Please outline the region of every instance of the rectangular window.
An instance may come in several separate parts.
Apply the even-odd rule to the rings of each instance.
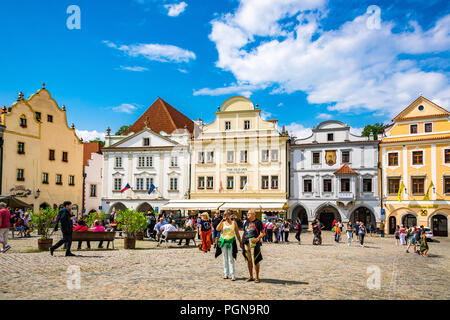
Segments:
[[[146,157],[146,167],[153,167],[153,157]]]
[[[115,178],[114,181],[114,191],[120,191],[121,189],[122,183],[122,179],[120,178]]]
[[[48,115],[47,118],[48,122],[52,123],[53,121],[53,116],[52,115]]]
[[[326,192],[332,192],[332,180],[330,179],[324,179],[323,182],[323,191]]]
[[[225,124],[225,130],[231,130],[231,122],[230,121],[226,121]]]
[[[170,190],[173,191],[177,191],[178,189],[178,178],[170,178]]]
[[[227,151],[227,163],[234,163],[234,151]]]
[[[312,180],[310,179],[305,179],[304,182],[304,191],[305,193],[309,193],[312,192]]]
[[[418,132],[418,128],[417,124],[413,124],[415,125],[410,125],[410,134],[417,134]]]
[[[62,161],[64,162],[68,162],[68,152],[63,152],[62,155]]]
[[[240,188],[242,191],[245,187],[246,189],[246,185],[248,188],[247,183],[247,176],[241,176],[240,179]]]
[[[39,112],[35,112],[35,114],[36,120],[40,122],[41,120],[41,113]]]
[[[204,152],[199,152],[198,155],[198,163],[202,164],[205,163],[205,159]]]
[[[245,130],[249,130],[250,128],[250,121],[249,120],[245,120],[244,123],[244,128]]]
[[[48,173],[43,173],[42,176],[42,183],[45,184],[49,184],[49,177]]]
[[[388,190],[389,194],[394,195],[398,194],[399,189],[400,185],[400,179],[398,178],[389,178],[388,181]]]
[[[207,162],[209,163],[213,163],[214,161],[214,152],[212,151],[208,152],[207,153]]]
[[[227,189],[234,189],[234,177],[230,176],[228,177],[227,178]]]
[[[269,176],[262,176],[262,183],[261,188],[264,189],[268,189],[269,187]]]
[[[269,150],[262,150],[262,162],[268,162],[269,160]]]
[[[444,160],[446,164],[449,164],[450,162],[450,149],[445,149],[444,152]]]
[[[350,179],[341,179],[341,192],[350,192]]]
[[[150,188],[153,183],[153,178],[146,178],[146,189],[144,190],[150,190]]]
[[[24,174],[24,169],[17,169],[17,181],[25,181]]]
[[[70,175],[69,178],[69,186],[74,186],[75,184],[75,176]]]
[[[175,157],[171,157],[171,167],[178,167],[178,158],[174,156]]]
[[[57,185],[61,185],[63,184],[62,181],[62,176],[61,174],[57,174],[56,177],[56,183]]]
[[[372,179],[363,179],[363,192],[372,192]]]
[[[248,154],[247,150],[241,150],[240,155],[240,162],[243,163],[247,163],[248,161]]]
[[[272,176],[271,179],[271,189],[278,189],[278,184],[279,186],[278,181],[279,183],[278,176]]]
[[[22,128],[26,128],[27,126],[27,119],[25,117],[21,117],[20,120],[20,125]]]
[[[138,157],[138,167],[144,167],[145,163],[145,157]]]
[[[388,156],[388,165],[391,166],[398,166],[398,153],[389,153]]]
[[[205,189],[205,177],[198,177],[198,189]]]
[[[18,154],[25,154],[25,143],[21,142],[18,142],[18,148],[17,150]]]
[[[342,163],[350,163],[350,151],[342,151]]]
[[[271,150],[271,161],[274,162],[278,162],[278,150],[274,149],[275,150]]]
[[[122,168],[122,158],[120,157],[116,157],[115,160],[115,167],[118,168]]]
[[[213,189],[214,187],[214,178],[212,177],[207,177],[207,189]]]
[[[320,164],[320,152],[314,152],[313,155],[313,164]]]
[[[446,194],[450,194],[450,177],[444,177],[444,193]]]
[[[423,151],[416,151],[412,152],[413,165],[422,165],[423,163]]]
[[[90,197],[97,197],[97,192],[96,192],[97,190],[96,185],[92,185],[91,183],[90,188]]]
[[[49,160],[54,161],[55,159],[55,150],[49,150]]]
[[[432,127],[432,123],[425,123],[424,127],[424,131],[427,133],[431,132],[433,131]]]
[[[140,191],[144,190],[144,179],[142,178],[137,178],[136,181],[136,190]]]
[[[413,178],[412,181],[412,194],[415,195],[420,195],[424,194],[424,189],[425,179],[423,178]]]
[[[329,133],[327,136],[327,141],[334,141],[334,134],[333,133]]]
[[[143,138],[143,146],[150,146],[150,138]]]

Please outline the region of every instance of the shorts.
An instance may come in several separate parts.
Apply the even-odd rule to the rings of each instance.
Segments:
[[[213,230],[212,235],[213,240],[215,238],[219,239],[221,234],[221,231]]]
[[[411,242],[409,243],[414,245],[416,242],[416,241],[415,237],[410,237],[409,241]]]
[[[245,254],[249,263],[250,262],[251,262],[253,266],[255,264],[254,261],[255,263],[254,255],[255,247],[251,247],[249,243],[244,245]]]
[[[4,228],[0,229],[0,242],[4,242],[6,244],[8,241],[8,236],[9,228]]]

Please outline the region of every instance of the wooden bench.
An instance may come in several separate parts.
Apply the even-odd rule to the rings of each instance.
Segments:
[[[72,241],[107,241],[107,249],[109,249],[109,245],[111,241],[112,243],[112,249],[114,249],[114,246],[115,232],[103,232],[83,231],[74,231],[72,235]]]
[[[195,241],[195,237],[198,233],[195,231],[169,231],[164,239],[163,240],[163,236],[161,236],[158,246],[160,246],[161,242],[165,240],[166,246],[167,249],[168,247],[168,241],[171,240],[193,240],[194,244],[195,245],[196,245]]]

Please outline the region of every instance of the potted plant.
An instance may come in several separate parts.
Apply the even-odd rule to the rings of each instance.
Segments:
[[[118,215],[116,219],[119,228],[125,233],[124,244],[124,249],[135,249],[136,237],[136,233],[145,229],[146,225],[146,219],[143,213],[138,212],[134,210],[127,209],[122,211],[122,210],[118,211]]]
[[[54,227],[54,223],[58,213],[58,209],[46,208],[47,209],[42,209],[37,213],[32,213],[30,222],[33,228],[38,230],[41,237],[38,240],[38,247],[40,251],[48,251],[50,247],[51,247],[53,243],[53,239],[50,238],[50,230]]]
[[[102,221],[106,220],[107,215],[106,214],[105,212],[101,211],[100,213],[96,212],[93,212],[88,215],[85,219],[86,224],[90,227],[93,227],[95,221],[97,220]]]

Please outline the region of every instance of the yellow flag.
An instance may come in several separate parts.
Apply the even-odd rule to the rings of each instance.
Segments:
[[[397,200],[400,202],[401,202],[401,196],[403,189],[404,191],[405,186],[402,180],[400,187],[399,188]]]
[[[423,201],[430,201],[430,191],[432,187],[434,187],[433,181],[431,181],[431,182],[423,199]]]

